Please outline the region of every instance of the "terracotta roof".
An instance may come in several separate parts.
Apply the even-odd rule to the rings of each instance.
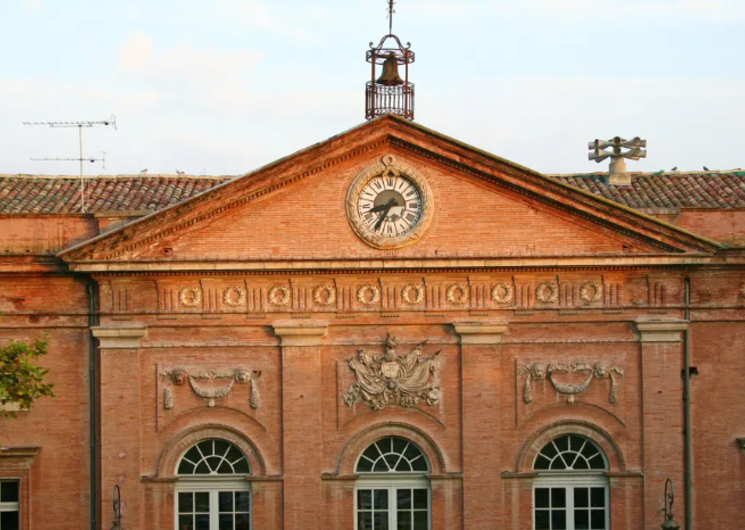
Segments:
[[[729,172],[665,173],[652,173],[632,174],[630,186],[609,185],[606,173],[567,175],[551,175],[557,180],[635,209],[648,210],[671,208],[709,208],[720,209],[745,208],[745,171],[738,170]],[[87,211],[91,213],[106,211],[141,210],[159,210],[189,198],[235,177],[230,176],[145,175],[86,177]],[[80,214],[80,181],[78,177],[60,176],[0,175],[0,214]]]
[[[623,186],[609,184],[607,174],[551,175],[556,179],[594,194],[632,208],[642,210],[691,208],[727,209],[738,208],[745,208],[745,170],[734,170],[727,172],[664,173],[663,172],[631,174],[631,185]]]
[[[229,176],[213,177],[177,175],[123,175],[121,176],[107,176],[85,177],[85,187],[87,212],[92,213],[107,211],[142,210],[159,210],[210,189],[221,183],[234,178]],[[0,214],[81,214],[80,191],[80,177],[53,176],[0,175]]]

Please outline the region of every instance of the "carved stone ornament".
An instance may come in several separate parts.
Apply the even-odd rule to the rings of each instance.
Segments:
[[[603,289],[601,285],[597,282],[593,281],[588,281],[583,284],[580,289],[580,296],[581,300],[587,303],[595,303],[600,301],[602,297],[603,293]]]
[[[609,402],[614,405],[619,402],[617,376],[624,376],[623,370],[618,367],[610,367],[598,361],[591,366],[584,363],[577,363],[569,365],[561,364],[550,364],[546,367],[543,363],[537,362],[529,366],[525,366],[518,369],[518,375],[526,375],[523,391],[523,399],[526,404],[530,404],[533,400],[532,387],[532,382],[549,380],[556,391],[567,398],[567,403],[573,403],[576,396],[581,394],[587,390],[594,379],[601,380],[610,379],[610,385]],[[555,380],[554,373],[587,373],[588,375],[582,383],[574,384],[562,383]]]
[[[259,392],[251,373],[241,368],[230,370],[194,370],[179,368],[159,372],[160,379],[169,381],[176,386],[184,386],[187,380],[193,392],[198,396],[206,400],[208,407],[214,407],[218,400],[230,394],[234,384],[251,384],[249,406],[253,409],[258,409],[260,402]],[[164,388],[163,399],[163,407],[168,410],[174,408],[174,400],[172,386],[168,385]],[[214,382],[217,381],[227,381],[226,386],[214,387],[200,384],[202,382]]]
[[[423,285],[410,283],[404,286],[401,292],[401,296],[404,303],[411,305],[418,305],[422,303],[424,298],[424,289]]]
[[[316,304],[320,306],[329,306],[334,304],[336,300],[336,291],[334,287],[330,285],[320,285],[315,288],[313,292],[313,299]]]
[[[347,193],[346,204],[347,215],[351,228],[364,243],[377,249],[398,249],[414,243],[422,237],[431,223],[434,211],[433,195],[427,180],[415,169],[392,155],[386,155],[379,161],[365,169],[355,177]],[[384,209],[369,210],[388,206]]]
[[[550,303],[554,303],[557,301],[559,292],[558,286],[556,284],[549,282],[544,282],[539,284],[536,288],[535,292],[536,298],[539,302],[546,304]]]
[[[493,301],[499,304],[508,304],[513,302],[514,296],[514,290],[512,285],[505,283],[497,283],[492,287],[491,292],[491,297]]]
[[[237,286],[232,286],[227,288],[224,292],[223,296],[223,300],[225,304],[232,307],[241,306],[246,303],[246,291],[244,288]]]
[[[201,302],[201,289],[194,287],[187,287],[180,290],[179,295],[179,300],[181,304],[186,307],[194,307],[198,306]]]
[[[458,283],[453,283],[447,288],[446,293],[446,298],[451,304],[456,305],[461,305],[465,304],[468,300],[468,290],[466,286],[462,284]]]
[[[441,393],[438,380],[438,357],[442,349],[429,357],[421,357],[421,351],[426,342],[420,344],[408,354],[397,355],[395,350],[398,340],[388,335],[386,339],[386,353],[380,357],[369,354],[363,349],[358,349],[356,355],[346,360],[349,366],[356,376],[356,381],[343,396],[344,403],[350,408],[359,401],[366,401],[372,410],[379,410],[385,406],[396,405],[407,407],[415,407],[421,400],[432,406],[439,404]]]
[[[291,297],[291,293],[289,288],[285,286],[273,286],[268,293],[268,299],[270,304],[274,306],[288,306],[290,302]]]
[[[360,303],[364,305],[373,305],[378,303],[380,299],[380,290],[378,286],[373,284],[367,284],[360,287],[357,292],[357,298]]]

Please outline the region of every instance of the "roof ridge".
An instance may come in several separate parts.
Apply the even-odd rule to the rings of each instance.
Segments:
[[[118,174],[116,175],[83,175],[84,179],[98,180],[109,179],[140,178],[179,178],[201,180],[212,180],[237,178],[243,175],[198,175],[176,174]],[[80,175],[42,175],[20,174],[0,174],[0,178],[39,179],[37,180],[49,179],[53,180],[80,179]]]

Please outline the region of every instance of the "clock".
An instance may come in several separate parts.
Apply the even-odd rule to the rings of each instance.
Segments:
[[[358,236],[368,245],[381,249],[400,248],[413,243],[421,237],[428,226],[432,212],[432,195],[427,181],[413,169],[397,162],[391,155],[387,155],[382,162],[364,171],[355,178],[349,190],[347,198],[347,211],[351,227]]]

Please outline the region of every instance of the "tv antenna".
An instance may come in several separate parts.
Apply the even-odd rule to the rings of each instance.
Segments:
[[[80,168],[80,184],[81,206],[81,212],[85,213],[87,209],[85,190],[84,171],[84,162],[94,163],[101,160],[105,169],[105,159],[106,153],[103,152],[102,158],[88,157],[83,157],[83,128],[91,128],[95,126],[110,126],[117,130],[116,117],[112,114],[110,118],[106,120],[94,121],[51,121],[29,122],[23,122],[24,125],[44,125],[53,128],[78,128],[79,134],[79,157],[75,158],[31,158],[32,161],[75,161],[79,162]]]

